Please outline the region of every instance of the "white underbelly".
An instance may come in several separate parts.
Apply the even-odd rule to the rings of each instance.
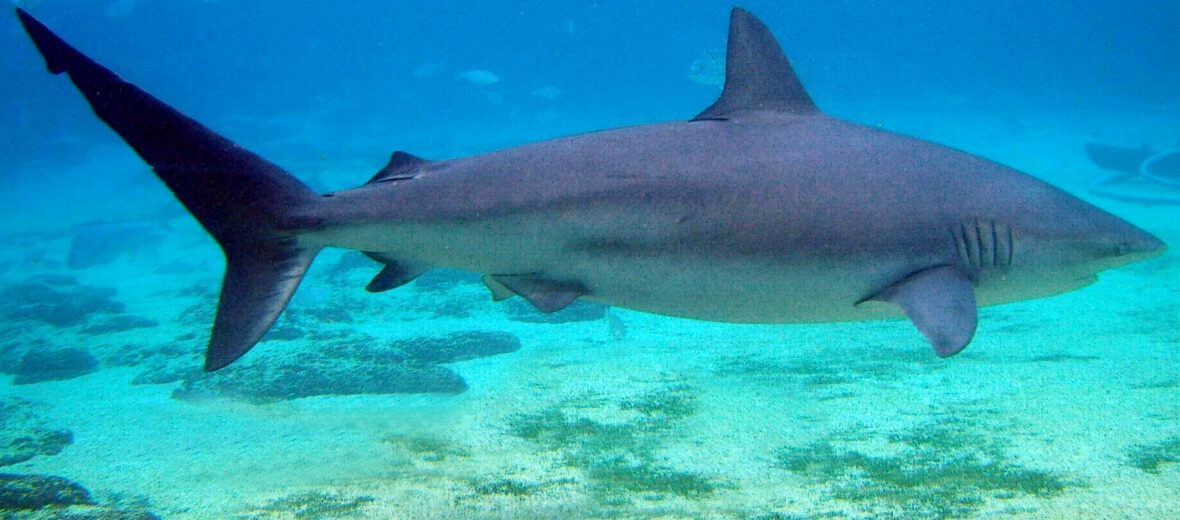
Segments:
[[[827,259],[809,257],[806,250],[789,258],[737,255],[718,250],[700,251],[687,247],[615,252],[572,248],[568,230],[559,222],[534,219],[475,222],[375,225],[327,233],[318,238],[326,245],[383,253],[398,259],[492,275],[538,274],[563,282],[577,282],[589,290],[582,299],[618,307],[672,316],[736,323],[772,323],[854,321],[902,316],[893,306],[855,306],[860,301],[881,288],[881,282],[898,276],[907,269],[899,260]]]

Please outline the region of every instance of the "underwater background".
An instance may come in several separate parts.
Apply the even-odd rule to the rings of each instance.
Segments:
[[[89,109],[67,79],[50,76],[13,15],[0,25],[0,414],[0,516],[49,519],[64,511],[94,519],[560,518],[753,519],[1180,519],[1180,245],[1180,206],[1107,200],[1088,193],[1090,184],[1109,175],[1086,160],[1085,142],[1168,150],[1180,141],[1180,5],[1170,1],[849,2],[744,2],[774,32],[818,106],[830,114],[956,147],[1026,171],[1131,221],[1173,246],[1160,258],[1104,273],[1094,285],[1056,297],[981,309],[979,332],[965,353],[942,361],[907,321],[809,325],[724,325],[580,304],[553,315],[539,315],[517,299],[493,303],[475,275],[439,269],[396,291],[371,295],[362,289],[379,267],[355,252],[324,251],[268,338],[232,367],[209,375],[200,369],[223,266],[220,250],[142,163]],[[382,167],[395,149],[438,160],[594,129],[693,117],[719,95],[729,2],[441,1],[24,0],[18,3],[79,49],[161,99],[324,191],[359,185]],[[1148,184],[1145,195],[1178,191]]]

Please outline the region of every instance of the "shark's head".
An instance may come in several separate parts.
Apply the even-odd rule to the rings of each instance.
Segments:
[[[1166,246],[1161,240],[1150,233],[1121,219],[1100,210],[1095,210],[1093,217],[1086,222],[1087,228],[1076,236],[1057,240],[1049,244],[1049,249],[1056,249],[1055,253],[1064,267],[1073,266],[1083,272],[1094,273],[1155,257],[1166,251]]]
[[[1035,273],[1058,283],[1078,282],[1078,286],[1091,283],[1101,271],[1152,258],[1161,254],[1167,249],[1160,239],[1130,223],[1099,209],[1087,206],[1076,210],[1064,221],[1042,223],[1042,229],[1033,228],[1018,242],[1025,258],[1021,262],[1033,267]]]
[[[1152,234],[1118,217],[1051,186],[1043,185],[1029,191],[1012,201],[1015,211],[1007,222],[1012,229],[997,225],[1001,232],[994,234],[1010,233],[1010,263],[990,278],[1011,282],[1000,292],[1007,293],[1001,300],[1023,299],[1051,295],[1082,287],[1095,281],[1099,272],[1159,256],[1167,249],[1165,243]]]

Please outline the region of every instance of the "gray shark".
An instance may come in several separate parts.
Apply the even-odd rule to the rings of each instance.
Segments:
[[[817,110],[770,31],[748,11],[733,9],[728,39],[725,83],[719,99],[693,119],[581,134],[459,159],[430,161],[399,151],[370,181],[354,189],[319,195],[280,168],[183,115],[84,56],[23,11],[17,14],[53,74],[67,73],[101,119],[122,136],[220,244],[228,262],[204,367],[209,371],[224,367],[249,351],[279,316],[317,252],[326,247],[356,249],[385,264],[367,288],[371,291],[394,289],[429,269],[443,266],[481,273],[495,300],[520,295],[542,311],[557,311],[579,298],[657,314],[736,323],[828,322],[908,317],[941,357],[953,355],[969,344],[977,326],[977,307],[1053,295],[1090,284],[1100,271],[1159,255],[1166,248],[1158,238],[1051,185],[1000,164],[936,144],[836,119]]]

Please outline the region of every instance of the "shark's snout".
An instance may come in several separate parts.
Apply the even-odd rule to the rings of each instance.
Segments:
[[[1136,228],[1136,232],[1133,236],[1123,240],[1118,243],[1118,247],[1119,251],[1117,256],[1124,257],[1129,257],[1128,260],[1133,261],[1145,260],[1162,254],[1167,250],[1167,245],[1157,237],[1150,233]]]
[[[1167,248],[1166,244],[1156,236],[1133,225],[1123,222],[1118,233],[1106,238],[1104,248],[1105,254],[1099,255],[1100,270],[1126,265],[1156,257],[1164,253]]]

